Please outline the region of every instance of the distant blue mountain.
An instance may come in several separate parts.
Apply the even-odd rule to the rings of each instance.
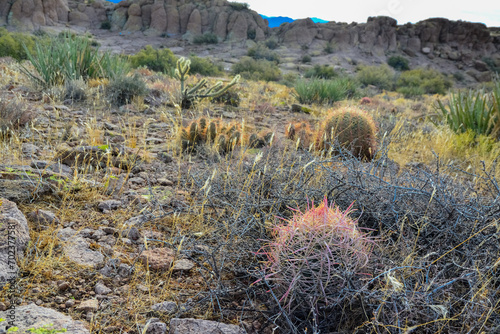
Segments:
[[[267,19],[269,23],[269,28],[278,27],[283,23],[289,23],[295,21],[293,18],[280,16],[276,17],[270,17],[260,14],[262,18]],[[317,18],[313,17],[315,18],[311,18],[313,22],[318,23],[327,23],[328,21]]]

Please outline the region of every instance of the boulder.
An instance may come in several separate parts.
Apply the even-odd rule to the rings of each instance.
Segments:
[[[189,20],[187,26],[187,32],[188,32],[194,35],[199,35],[202,33],[202,29],[201,16],[200,12],[198,9],[194,9],[189,17]]]
[[[70,317],[54,310],[47,308],[38,306],[33,303],[28,305],[15,307],[15,310],[8,310],[4,312],[0,312],[0,318],[6,319],[6,322],[0,322],[0,332],[7,329],[5,327],[11,319],[15,320],[15,324],[18,328],[18,332],[22,333],[31,328],[39,328],[45,326],[52,325],[51,329],[66,329],[66,333],[79,334],[90,334],[90,333],[83,323],[79,321],[75,321]]]
[[[18,208],[16,204],[4,198],[0,198],[0,286],[2,286],[9,281],[16,278],[19,270],[17,263],[17,260],[24,258],[24,252],[30,240],[28,224],[25,217]]]
[[[170,334],[196,334],[200,333],[209,334],[245,334],[246,332],[244,329],[238,326],[225,324],[213,321],[204,320],[188,318],[181,319],[175,318],[170,321]]]
[[[140,31],[142,28],[142,19],[141,15],[142,15],[141,7],[137,3],[133,3],[128,9],[128,17],[127,21],[124,26],[123,29],[127,31]]]

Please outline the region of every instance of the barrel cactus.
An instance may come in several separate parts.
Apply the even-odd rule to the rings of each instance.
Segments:
[[[290,123],[287,127],[285,131],[286,137],[294,141],[295,141],[297,148],[309,149],[313,141],[314,135],[308,122],[300,122],[298,123]]]
[[[335,147],[335,144],[339,144],[343,148],[348,150],[355,156],[362,159],[371,160],[375,154],[377,141],[376,140],[376,127],[373,118],[365,112],[359,109],[353,108],[344,108],[333,111],[327,118],[316,140],[316,145],[318,150],[327,151]]]
[[[266,257],[267,261],[263,262],[267,281],[275,281],[276,293],[282,305],[288,308],[298,308],[309,313],[312,307],[337,305],[343,301],[352,297],[351,293],[357,284],[361,283],[361,275],[365,275],[375,240],[359,228],[357,220],[351,217],[352,205],[344,211],[333,205],[329,205],[326,196],[318,207],[313,206],[303,213],[297,210],[291,219],[277,225],[272,232],[272,240],[262,248],[260,254]]]

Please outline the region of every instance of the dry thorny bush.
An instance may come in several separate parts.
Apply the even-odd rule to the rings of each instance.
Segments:
[[[500,207],[498,201],[500,192],[492,170],[483,170],[482,175],[474,175],[441,164],[437,156],[434,168],[423,166],[408,166],[400,170],[387,159],[387,139],[372,162],[362,162],[346,153],[337,156],[323,157],[274,145],[258,154],[237,154],[200,169],[182,172],[181,183],[197,195],[191,206],[178,209],[197,217],[214,232],[207,234],[198,234],[173,240],[171,247],[176,248],[182,243],[183,253],[198,263],[206,285],[205,292],[189,298],[177,315],[203,310],[222,317],[236,314],[240,321],[259,318],[265,320],[265,327],[284,333],[323,332],[374,333],[463,333],[494,332],[500,330],[498,265],[500,255],[498,249]],[[325,195],[344,211],[353,201],[360,226],[374,230],[373,235],[378,239],[368,279],[352,281],[345,293],[347,301],[341,304],[319,307],[307,313],[283,309],[273,291],[273,285],[278,283],[264,279],[259,257],[255,255],[268,237],[269,228],[278,217],[290,217],[293,208],[305,208],[311,200],[319,203]]]

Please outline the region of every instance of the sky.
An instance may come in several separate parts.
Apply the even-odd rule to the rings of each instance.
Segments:
[[[309,0],[305,1],[287,0],[242,0],[250,5],[250,9],[267,16],[286,16],[296,19],[308,17],[316,17],[324,20],[350,23],[353,22],[364,23],[369,16],[377,16],[381,15],[390,16],[396,19],[399,25],[409,22],[413,23],[433,17],[443,17],[452,20],[460,20],[483,23],[489,26],[500,27],[500,1],[496,0],[422,0],[418,1],[412,0],[367,0],[363,1],[357,0]]]

